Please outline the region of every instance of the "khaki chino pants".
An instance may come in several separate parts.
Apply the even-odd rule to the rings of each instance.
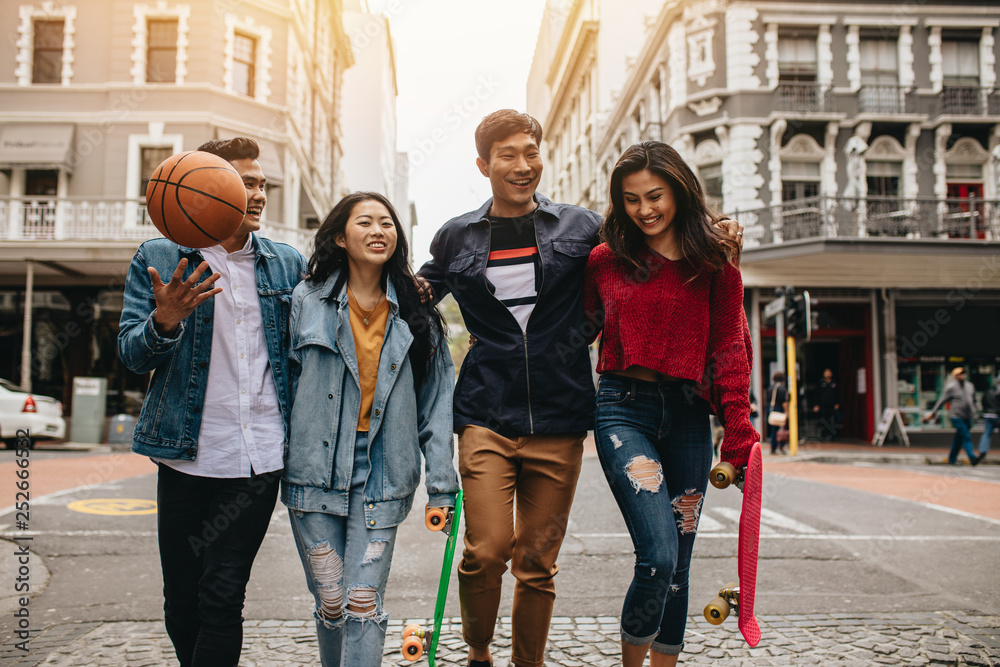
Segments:
[[[581,467],[584,433],[527,436],[510,439],[480,426],[466,426],[459,432],[459,468],[465,494],[465,547],[458,571],[464,638],[471,647],[487,647],[492,640],[501,596],[501,579],[509,563],[516,581],[512,614],[512,664],[522,667],[543,665],[546,641],[555,595],[554,577],[558,571],[556,559],[564,537],[574,494]]]

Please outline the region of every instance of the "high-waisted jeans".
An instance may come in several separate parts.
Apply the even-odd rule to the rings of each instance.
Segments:
[[[712,445],[708,403],[695,395],[692,385],[683,382],[653,383],[607,374],[600,378],[596,407],[596,442],[601,464],[625,520],[635,548],[634,576],[622,606],[621,639],[628,644],[641,645],[652,644],[653,651],[674,656],[682,651],[688,604],[688,584],[690,561],[712,460]]]
[[[295,542],[306,574],[307,584],[316,601],[315,617],[322,667],[377,667],[381,665],[388,615],[384,612],[382,602],[391,564],[397,528],[369,529],[365,523],[364,489],[370,470],[367,432],[357,432],[354,466],[347,517],[319,512],[289,511]]]

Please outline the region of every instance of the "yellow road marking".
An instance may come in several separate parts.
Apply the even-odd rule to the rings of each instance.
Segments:
[[[67,508],[74,511],[85,513],[103,515],[140,515],[155,514],[157,510],[157,504],[154,500],[105,498],[106,499],[91,499],[75,501],[68,504]]]

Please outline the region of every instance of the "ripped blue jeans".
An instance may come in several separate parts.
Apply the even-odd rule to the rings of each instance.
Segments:
[[[694,395],[692,385],[683,382],[653,383],[607,374],[601,376],[597,395],[595,436],[600,461],[628,528],[635,550],[634,576],[624,601],[621,620],[621,641],[635,645],[652,644],[651,650],[675,656],[682,651],[688,606],[688,582],[691,557],[712,460],[712,444],[708,403]]]
[[[365,525],[364,506],[364,489],[370,469],[367,432],[357,432],[354,467],[347,517],[319,512],[289,511],[292,529],[309,588],[316,601],[315,617],[321,662],[324,667],[381,667],[388,615],[383,610],[382,601],[389,573],[397,528],[370,529]]]

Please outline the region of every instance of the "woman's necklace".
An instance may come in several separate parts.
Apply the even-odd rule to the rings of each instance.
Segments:
[[[360,302],[354,294],[349,285],[346,289],[350,292],[363,316],[363,322],[366,326],[369,325],[369,319],[381,303],[382,293],[380,292],[378,299],[374,307],[369,312],[361,306]]]

